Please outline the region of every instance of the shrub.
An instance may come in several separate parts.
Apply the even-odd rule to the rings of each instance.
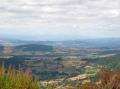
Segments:
[[[83,85],[82,84],[80,89],[120,89],[120,70],[114,70],[114,71],[103,69],[100,74],[100,78],[99,83],[97,83],[91,84],[93,83],[88,83]]]
[[[73,85],[68,83],[69,84],[64,85],[64,84],[53,86],[55,87],[51,86],[54,84],[44,87],[46,88],[40,88],[43,89],[120,89],[120,70],[116,70],[112,71],[107,69],[102,69],[100,73],[98,74],[100,74],[100,78],[98,82],[93,82],[91,81],[90,83],[80,84]]]
[[[19,69],[17,72],[14,68],[10,67],[8,68],[10,69],[5,69],[4,66],[0,66],[0,89],[39,89],[39,85],[38,84],[32,77],[29,69],[27,69],[24,73],[19,67]]]

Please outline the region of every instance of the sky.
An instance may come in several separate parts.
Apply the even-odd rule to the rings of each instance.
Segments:
[[[20,39],[45,40],[62,40],[70,39],[91,38],[97,38],[120,37],[120,0],[0,0],[0,37],[16,38]]]

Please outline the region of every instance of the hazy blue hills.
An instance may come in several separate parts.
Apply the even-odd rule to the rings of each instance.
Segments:
[[[27,44],[25,45],[16,46],[15,48],[16,50],[29,51],[52,51],[53,49],[53,47],[51,46],[46,45],[34,44]]]
[[[4,48],[4,46],[0,45],[0,50],[3,50]]]
[[[100,47],[103,48],[101,47],[110,48],[119,48],[120,46],[120,38],[103,38],[99,39],[93,39],[85,40],[83,41],[90,43],[88,44],[92,44],[90,46],[96,47]]]
[[[74,40],[60,41],[44,41],[39,43],[41,43],[51,45],[55,47],[70,47],[68,48],[72,47],[76,47],[80,48],[78,47],[91,48],[119,48],[120,46],[120,39],[116,38],[112,39],[113,38],[109,39],[111,38],[107,39],[88,39]]]
[[[91,48],[119,48],[120,46],[120,38],[95,38],[93,39],[80,39],[72,40],[58,41],[60,40],[56,41],[40,41],[26,40],[28,41],[24,40],[16,40],[14,39],[10,40],[5,40],[6,42],[8,41],[9,43],[11,42],[14,47],[17,46],[16,48],[23,47],[21,48],[25,48],[22,46],[28,46],[29,48],[33,48],[35,50],[39,50],[45,46],[43,45],[48,46],[50,46],[47,48],[53,49],[49,47],[51,46],[60,48],[58,47],[70,47],[68,48],[72,47],[76,47],[80,48],[78,47]],[[40,49],[35,49],[37,48],[39,47],[37,46],[41,46]],[[30,45],[32,44],[34,43],[34,45]],[[28,48],[23,49],[25,50]],[[0,43],[0,44],[4,44],[2,43]]]

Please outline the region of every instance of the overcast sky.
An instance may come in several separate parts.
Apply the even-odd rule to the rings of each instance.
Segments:
[[[0,35],[5,37],[18,38],[46,40],[50,40],[59,39],[57,40],[64,39],[75,39],[84,38],[111,37],[120,37],[120,0],[0,0]]]

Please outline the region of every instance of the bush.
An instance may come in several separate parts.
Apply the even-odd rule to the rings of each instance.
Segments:
[[[113,71],[104,69],[104,70],[101,71],[100,75],[100,79],[98,83],[93,83],[95,84],[89,83],[85,83],[87,84],[82,85],[80,89],[120,89],[120,70],[115,70]]]
[[[8,67],[10,68],[6,70],[3,66],[0,66],[0,89],[39,89],[39,85],[38,84],[32,77],[30,73],[30,71],[28,68],[24,73],[19,67],[19,69],[17,72],[14,68],[10,67]]]
[[[107,69],[103,69],[99,74],[100,74],[100,78],[98,82],[95,82],[91,81],[90,83],[80,84],[79,83],[74,85],[73,85],[69,83],[68,82],[65,86],[64,84],[58,85],[52,84],[52,85],[46,86],[43,88],[40,89],[120,89],[120,70],[116,70],[112,71]],[[54,87],[52,86],[53,85],[54,85]]]

